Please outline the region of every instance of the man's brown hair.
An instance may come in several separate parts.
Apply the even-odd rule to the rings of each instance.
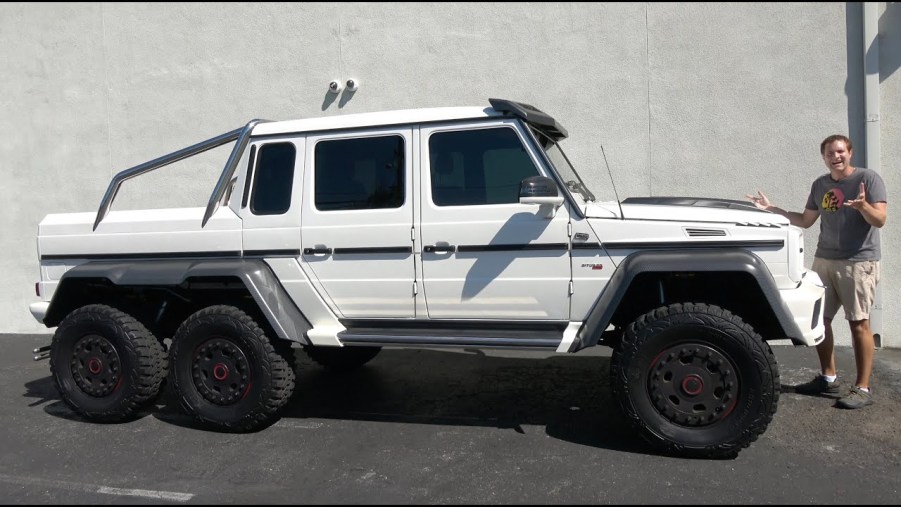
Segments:
[[[821,155],[825,155],[825,148],[833,142],[838,141],[843,141],[846,145],[849,152],[853,150],[852,142],[849,138],[843,135],[839,134],[835,134],[828,137],[821,143]]]

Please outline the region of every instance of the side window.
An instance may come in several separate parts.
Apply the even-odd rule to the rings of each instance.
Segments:
[[[399,208],[404,204],[405,168],[404,139],[398,135],[352,139],[324,140],[316,144],[314,156],[315,206],[321,211]]]
[[[256,215],[277,215],[286,213],[290,206],[292,192],[296,150],[294,144],[288,142],[265,144],[260,148],[253,183],[253,188],[250,203],[250,210]]]
[[[479,205],[517,203],[519,199],[519,183],[525,178],[540,174],[513,129],[505,127],[453,132],[437,132],[430,136],[429,143],[432,199],[439,206]]]

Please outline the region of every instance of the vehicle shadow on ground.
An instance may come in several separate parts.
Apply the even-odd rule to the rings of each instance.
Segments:
[[[355,372],[344,374],[330,372],[300,355],[296,394],[282,417],[372,420],[424,424],[494,427],[524,433],[523,426],[544,426],[548,436],[575,443],[614,450],[646,453],[650,451],[629,428],[611,396],[609,385],[609,357],[571,355],[546,357],[501,357],[484,354],[477,351],[382,350],[375,359]]]
[[[632,453],[657,454],[629,428],[611,395],[608,383],[610,357],[572,355],[544,357],[497,357],[477,350],[468,352],[412,349],[384,349],[376,358],[357,370],[347,373],[330,372],[299,353],[294,395],[282,412],[281,419],[334,419],[459,426],[495,427],[525,434],[524,426],[543,426],[548,436],[577,444]],[[43,408],[49,415],[75,421],[84,421],[60,399],[50,376],[26,384],[26,397],[38,398],[31,406],[53,401]],[[166,423],[199,430],[210,430],[182,412],[171,390],[165,388],[154,406],[137,416],[136,420],[150,415]]]
[[[43,408],[45,412],[53,416],[72,421],[85,421],[80,416],[73,411],[62,401],[52,377],[48,376],[26,383],[25,386],[26,391],[23,396],[27,398],[33,398],[36,400],[28,404],[29,408],[45,404]]]

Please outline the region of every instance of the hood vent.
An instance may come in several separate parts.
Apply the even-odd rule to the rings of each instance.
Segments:
[[[685,228],[684,230],[689,237],[721,237],[727,235],[726,231],[722,229],[689,228]]]
[[[756,227],[760,227],[779,228],[780,226],[779,224],[773,223],[749,222],[739,222],[735,224],[739,226]]]

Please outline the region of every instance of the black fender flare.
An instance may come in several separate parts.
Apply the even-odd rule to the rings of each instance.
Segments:
[[[650,272],[743,272],[752,276],[757,282],[761,291],[768,302],[786,338],[800,344],[803,335],[782,298],[771,274],[765,263],[756,255],[750,251],[738,248],[696,249],[680,249],[641,251],[629,255],[619,265],[589,311],[573,345],[572,352],[597,344],[602,332],[606,329],[635,277],[639,274]]]
[[[295,303],[267,264],[261,259],[212,259],[196,260],[184,259],[156,260],[112,261],[90,261],[68,270],[61,278],[44,320],[45,325],[52,328],[64,318],[68,306],[65,301],[65,286],[80,279],[104,279],[115,285],[128,286],[177,286],[189,278],[200,278],[228,276],[237,278],[243,283],[274,330],[279,337],[304,344],[308,343],[305,333],[313,327]]]

